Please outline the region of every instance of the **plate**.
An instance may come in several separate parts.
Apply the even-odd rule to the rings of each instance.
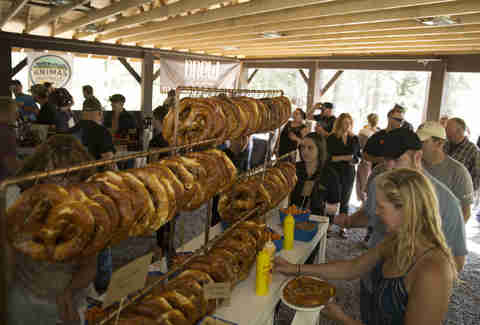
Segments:
[[[289,307],[295,310],[302,311],[311,312],[320,311],[324,308],[326,304],[324,304],[312,307],[308,307],[298,306],[288,302],[284,295],[284,291],[285,287],[293,281],[295,281],[301,278],[313,279],[318,281],[325,282],[327,282],[317,277],[309,276],[303,276],[295,278],[294,278],[285,282],[281,287],[281,301]],[[336,293],[336,289],[333,285],[326,283],[330,286],[329,287],[333,288],[333,295],[330,295],[330,297],[327,301],[327,303],[331,302],[333,299]]]

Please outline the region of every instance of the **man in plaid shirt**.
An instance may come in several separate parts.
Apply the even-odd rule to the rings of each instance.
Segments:
[[[447,121],[446,133],[448,141],[445,146],[445,151],[449,156],[463,164],[469,172],[472,178],[474,190],[476,193],[480,186],[480,153],[475,144],[469,141],[465,134],[466,128],[466,124],[464,120],[460,118],[452,118]]]

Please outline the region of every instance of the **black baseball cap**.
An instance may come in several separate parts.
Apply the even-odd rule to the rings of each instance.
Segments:
[[[333,109],[334,107],[333,103],[329,102],[326,102],[322,104],[322,109]]]
[[[407,128],[397,128],[387,133],[384,139],[384,145],[383,154],[384,158],[389,159],[397,159],[404,154],[407,150],[421,150],[422,146],[422,143],[416,133],[411,130]]]
[[[109,102],[118,102],[125,103],[126,100],[124,96],[120,94],[115,94],[111,96],[110,96],[109,100],[111,101]]]

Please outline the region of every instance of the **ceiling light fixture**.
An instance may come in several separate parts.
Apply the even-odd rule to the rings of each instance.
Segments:
[[[100,31],[100,29],[96,24],[92,23],[91,24],[87,24],[84,28],[83,30],[86,32],[91,33],[96,33]]]
[[[422,24],[428,26],[445,26],[457,24],[460,23],[458,19],[447,16],[437,16],[435,17],[431,17],[419,18],[415,19]]]
[[[285,33],[275,32],[264,32],[263,34],[262,32],[262,37],[265,38],[270,39],[274,38],[278,38],[286,36],[286,34]]]
[[[232,51],[239,50],[239,48],[235,46],[225,46],[222,48],[226,51]]]

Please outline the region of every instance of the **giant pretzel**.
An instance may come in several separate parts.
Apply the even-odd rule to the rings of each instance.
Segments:
[[[119,320],[123,325],[145,324],[194,325],[206,315],[212,313],[216,307],[216,300],[206,300],[203,290],[204,285],[219,282],[227,282],[234,286],[240,281],[247,277],[254,263],[257,252],[264,246],[267,236],[265,229],[265,224],[258,224],[252,221],[247,221],[240,224],[238,228],[233,231],[232,236],[223,239],[212,248],[204,255],[195,258],[181,270],[180,274],[166,284],[155,288],[146,296],[139,301],[125,309],[121,314]],[[115,320],[110,323],[115,325]]]
[[[96,254],[111,243],[115,244],[130,236],[137,236],[154,232],[175,216],[176,212],[196,209],[219,192],[228,190],[236,177],[236,168],[227,156],[219,150],[207,150],[207,151],[178,156],[169,157],[141,168],[120,172],[107,171],[93,175],[85,182],[62,187],[54,184],[39,184],[25,191],[7,212],[8,237],[12,246],[19,251],[36,259],[54,261],[66,261]]]
[[[287,97],[282,96],[271,98],[257,99],[246,97],[235,97],[229,98],[223,95],[214,97],[202,98],[183,98],[179,103],[179,107],[169,111],[163,122],[163,136],[172,146],[175,142],[175,117],[178,112],[177,137],[177,145],[183,145],[209,139],[217,139],[218,143],[222,143],[227,139],[233,139],[259,132],[267,132],[275,129],[287,122],[291,114],[291,104]]]

